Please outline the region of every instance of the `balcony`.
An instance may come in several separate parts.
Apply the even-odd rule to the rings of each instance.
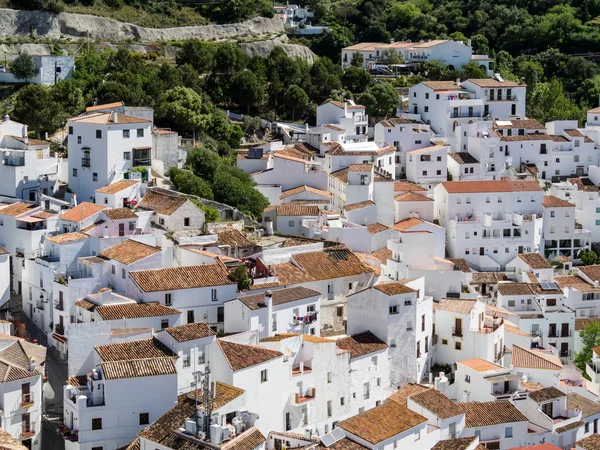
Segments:
[[[296,405],[299,405],[307,402],[314,399],[316,396],[316,389],[314,388],[308,388],[306,391],[294,394],[294,401]]]
[[[4,158],[4,165],[7,166],[24,166],[25,164],[25,160],[24,156],[15,156],[11,155],[8,157]]]
[[[78,430],[72,430],[68,428],[68,427],[64,425],[60,425],[57,429],[57,432],[62,435],[65,440],[72,442],[78,442]]]
[[[28,439],[32,437],[36,434],[35,432],[35,428],[34,424],[25,424],[25,425],[21,427],[20,438],[22,440]]]
[[[28,393],[26,394],[22,394],[20,404],[21,408],[29,408],[33,406],[34,404],[34,394],[32,393]]]
[[[463,333],[462,328],[458,328],[453,327],[452,330],[452,336],[455,337],[463,337]]]
[[[55,302],[55,309],[59,311],[64,311],[64,303],[60,301],[56,301],[58,302]]]
[[[504,96],[500,95],[502,96],[496,96],[493,98],[492,98],[488,96],[488,100],[489,102],[500,101],[518,101],[518,97],[514,95],[508,96]]]
[[[312,368],[309,366],[312,365],[312,360],[308,361],[304,361],[299,363],[297,367],[292,367],[292,377],[312,372]]]
[[[57,324],[56,326],[55,324],[55,333],[60,335],[63,336],[65,335],[65,332],[64,325]]]
[[[82,158],[81,166],[85,168],[90,168],[91,166],[91,159],[89,158],[84,158],[86,157]]]
[[[483,113],[479,112],[470,112],[472,113],[466,112],[460,112],[456,113],[452,112],[450,114],[450,118],[481,118]]]

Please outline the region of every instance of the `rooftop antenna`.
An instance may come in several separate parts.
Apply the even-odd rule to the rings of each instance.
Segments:
[[[206,441],[210,442],[210,422],[212,414],[213,404],[213,398],[210,379],[210,370],[209,363],[207,360],[205,367],[202,383],[202,397],[203,406],[205,411],[203,428],[206,434]],[[196,388],[195,394],[196,408],[198,407],[197,394],[198,396],[198,391]],[[196,372],[196,378],[198,373]]]

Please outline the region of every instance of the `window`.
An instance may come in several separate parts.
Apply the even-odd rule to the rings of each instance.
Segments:
[[[376,383],[379,388],[381,385],[381,377],[379,377],[376,379]]]
[[[425,331],[425,324],[426,316],[424,315],[422,315],[421,326],[421,330],[424,331]]]
[[[211,300],[213,301],[217,301],[217,289],[213,288],[212,290],[211,288]]]
[[[428,112],[429,109],[428,106],[425,106],[424,108],[424,112]]]
[[[135,222],[129,222],[129,231],[134,231],[135,229]],[[107,200],[106,198],[105,200]]]
[[[102,137],[102,130],[96,130],[96,137],[97,139],[101,139]]]
[[[123,279],[127,278],[126,277],[126,271],[123,267],[122,270],[121,274]]]
[[[345,397],[341,397],[340,400],[340,406],[344,406],[345,404]]]
[[[165,223],[165,222],[164,218],[159,218],[159,225],[164,225]]]
[[[515,305],[515,300],[508,300],[508,306],[510,307],[514,307]]]
[[[551,211],[550,213],[550,217],[554,218],[555,216],[555,211]]]
[[[462,348],[462,343],[458,341],[456,342],[455,343],[455,350],[461,350]]]
[[[422,140],[415,140],[415,144],[418,145],[422,144]]]
[[[73,127],[71,126],[69,126],[68,134],[71,135],[73,135]]]
[[[171,306],[172,304],[172,294],[170,293],[166,293],[165,296],[165,306]]]
[[[343,317],[343,306],[337,306],[336,311],[337,317]]]
[[[102,418],[93,418],[92,421],[92,430],[101,430],[102,428]]]
[[[73,167],[72,173],[73,177],[77,177],[78,175],[78,169],[74,168]]]
[[[425,99],[429,99],[429,93],[425,93]]]
[[[404,306],[411,306],[412,304],[412,300],[405,300],[404,302]]]
[[[161,330],[163,330],[167,328],[168,328],[169,325],[168,320],[169,319],[164,319],[162,320],[161,321]]]
[[[295,225],[295,221],[291,220],[288,222],[288,226],[290,227],[294,227]]]
[[[442,345],[448,345],[448,339],[442,339]]]
[[[122,137],[124,138],[128,138],[126,139],[130,138],[130,130],[123,130],[122,133]]]
[[[94,172],[93,175],[93,181],[98,181],[98,174]]]
[[[427,171],[423,171],[422,174],[423,176],[427,176]]]
[[[116,267],[113,263],[113,265],[111,265],[111,272],[113,275],[116,274]]]
[[[187,313],[187,323],[193,323],[195,322],[194,311],[195,310],[188,310]]]
[[[327,417],[332,417],[332,401],[330,400],[328,401],[327,402]]]
[[[123,160],[127,161],[130,160],[131,160],[131,152],[127,151],[123,153]]]
[[[437,174],[438,176],[442,174],[442,171],[441,170],[437,170],[436,172],[436,176]]]
[[[470,375],[465,375],[465,381],[466,383],[470,383]]]
[[[389,314],[392,315],[397,314],[399,313],[397,305],[393,305],[389,307]]]
[[[148,425],[149,423],[149,413],[140,413],[139,416],[139,425]]]
[[[189,227],[190,225],[190,218],[184,218],[184,225],[185,227]]]
[[[327,383],[331,384],[332,382],[332,373],[333,372],[329,371],[327,373]]]
[[[513,437],[513,432],[512,427],[506,427],[505,430],[505,438],[509,438]]]
[[[371,359],[371,363],[373,366],[377,366],[378,362],[377,356],[373,356]]]
[[[441,156],[437,156],[437,161],[440,162],[442,161],[442,157]]]
[[[137,136],[138,138],[143,137],[144,137],[144,129],[137,129]]]
[[[262,371],[261,369],[260,379],[261,383],[264,383],[268,381],[267,373],[267,369],[263,369]]]
[[[590,425],[589,421],[588,423],[585,423],[584,430],[584,431],[586,434],[589,433]]]
[[[80,144],[82,143],[82,139],[81,136],[78,136],[77,139],[77,143]]]

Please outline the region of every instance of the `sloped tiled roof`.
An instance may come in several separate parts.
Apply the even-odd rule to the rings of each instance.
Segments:
[[[377,205],[373,201],[369,200],[366,200],[368,201],[356,202],[358,203],[348,204],[344,205],[343,209],[346,211],[353,211]]]
[[[467,152],[459,152],[455,153],[448,153],[449,158],[450,157],[459,164],[478,164],[479,162],[476,158],[469,153]]]
[[[511,364],[515,367],[534,368],[538,369],[561,370],[563,367],[558,357],[548,354],[533,350],[524,348],[517,345],[513,345],[512,352],[512,359]]]
[[[98,306],[95,309],[103,320],[115,320],[141,318],[152,317],[158,317],[172,315],[178,315],[182,313],[178,310],[165,306],[157,302],[151,302],[147,303],[135,303],[113,304]]]
[[[0,215],[11,216],[15,217],[24,213],[36,207],[34,205],[21,202],[17,202],[10,205],[0,209]]]
[[[517,256],[530,266],[533,269],[549,269],[553,267],[541,254],[537,253],[528,253],[526,254],[518,254]]]
[[[600,449],[600,434],[593,434],[589,436],[576,442],[577,448],[581,448],[584,450],[596,450]]]
[[[474,437],[469,437],[439,441],[436,445],[432,447],[432,450],[468,450],[477,438],[478,437],[472,436]]]
[[[232,227],[227,228],[222,230],[217,233],[218,237],[216,242],[220,245],[227,245],[233,248],[235,243],[239,247],[251,247],[253,244],[243,233],[236,229]]]
[[[408,398],[414,395],[421,393],[430,389],[432,389],[428,387],[420,384],[412,383],[408,383],[400,388],[389,397],[388,396],[388,400],[396,402],[406,407]]]
[[[527,422],[528,420],[511,402],[500,400],[498,401],[460,403],[459,406],[465,411],[466,415],[465,428],[489,426],[515,422]]]
[[[98,256],[116,261],[122,264],[128,265],[133,264],[161,252],[161,248],[152,246],[130,239],[128,239],[118,244],[101,251]]]
[[[89,235],[83,233],[77,232],[72,232],[66,233],[46,237],[45,239],[50,242],[57,244],[62,244],[74,242],[89,238]]]
[[[216,335],[214,331],[203,322],[195,322],[187,324],[178,325],[164,329],[164,331],[170,335],[178,342],[185,342]]]
[[[444,419],[460,415],[464,413],[462,409],[448,397],[436,389],[430,389],[410,396],[410,399],[424,408],[430,411],[439,418]]]
[[[486,360],[481,358],[475,358],[457,362],[478,372],[482,373],[490,371],[494,371],[504,368],[499,365]]]
[[[130,272],[130,276],[136,283],[142,291],[147,292],[167,291],[183,289],[217,286],[235,284],[235,283],[228,279],[226,270],[221,264],[208,264],[199,266],[189,266],[171,267],[159,269],[136,271]]]
[[[394,282],[379,283],[373,286],[373,288],[389,296],[401,294],[416,293],[415,290],[407,286],[405,282],[401,281],[396,281]]]
[[[281,195],[280,194],[280,199],[282,199],[305,192],[309,192],[320,196],[326,198],[330,198],[333,196],[330,192],[314,188],[310,186],[306,185],[302,185],[295,188],[290,189],[283,191]]]
[[[106,125],[114,123],[119,124],[151,124],[150,120],[145,119],[132,116],[121,113],[117,113],[117,121],[113,121],[113,112],[101,112],[92,114],[78,116],[69,119],[69,121],[73,122],[97,124]]]
[[[16,381],[22,379],[40,375],[39,366],[42,361],[36,361],[36,368],[32,371],[29,370],[30,355],[27,352],[21,340],[17,340],[0,350],[0,381],[3,382]]]
[[[148,190],[142,198],[140,203],[138,206],[142,209],[151,210],[159,214],[169,216],[179,209],[187,200],[186,198],[173,195],[169,195],[155,190]]]
[[[443,182],[441,183],[448,193],[476,193],[499,192],[511,192],[534,191],[543,191],[538,182],[531,180],[481,180],[479,181],[459,181]]]
[[[27,450],[28,447],[26,447],[20,442],[22,441],[13,437],[9,432],[4,430],[0,428],[0,450]]]
[[[394,183],[394,192],[421,192],[426,191],[428,190],[418,185],[411,182],[403,181],[397,181],[395,182]]]
[[[106,362],[100,364],[105,379],[110,380],[154,376],[168,375],[177,374],[174,359],[171,357],[159,357],[152,358],[129,360],[125,360]]]
[[[385,231],[389,229],[389,227],[383,224],[377,222],[377,223],[372,224],[367,226],[367,230],[371,235],[376,234]]]
[[[446,259],[454,264],[454,270],[463,271],[461,272],[467,273],[471,273],[471,270],[466,259],[462,258],[446,258]]]
[[[123,179],[125,180],[120,180],[98,189],[94,192],[105,194],[115,194],[138,183],[138,181],[134,180],[127,180]]]
[[[278,334],[261,339],[260,342],[280,342],[286,339],[294,338],[295,337],[300,336],[300,334],[298,333],[281,333],[279,334]]]
[[[272,292],[272,298],[273,306],[275,306],[315,297],[320,297],[320,292],[301,286],[294,287],[274,290]],[[257,310],[266,306],[265,301],[265,294],[262,293],[243,296],[239,296],[239,300],[251,310]]]
[[[394,197],[394,201],[401,202],[432,202],[433,200],[431,198],[411,192],[407,192]]]
[[[590,265],[586,266],[578,266],[577,269],[593,281],[600,281],[600,265]]]
[[[228,341],[219,338],[217,341],[226,360],[233,371],[238,371],[283,356],[281,352],[254,345],[241,344]]]
[[[551,208],[560,207],[575,207],[575,205],[565,200],[564,200],[552,195],[545,195],[543,198],[543,207],[553,207]]]
[[[136,219],[138,218],[134,211],[129,208],[122,207],[120,208],[114,208],[106,210],[105,212],[109,219],[113,220]]]
[[[86,107],[85,111],[88,112],[92,112],[97,111],[114,108],[123,107],[125,102],[121,101],[116,102],[97,105]]]
[[[600,413],[600,404],[588,398],[576,393],[569,393],[567,396],[567,406],[570,411],[576,408],[580,408],[582,411],[582,418],[586,418]]]
[[[540,403],[562,397],[564,397],[567,395],[565,393],[553,386],[549,386],[551,387],[547,387],[535,391],[530,393],[529,396],[531,399],[538,403]]]
[[[83,202],[59,215],[59,219],[78,223],[108,208],[103,205],[92,203],[87,202]],[[0,209],[0,214],[2,211]]]
[[[97,352],[104,362],[130,360],[134,359],[147,358],[172,357],[176,356],[170,349],[157,339],[147,339],[110,344],[94,347]]]
[[[372,444],[377,444],[393,437],[427,421],[427,419],[419,414],[396,402],[389,402],[352,417],[337,424],[337,426],[359,437]]]
[[[528,295],[533,295],[533,292],[530,287],[528,283],[512,282],[507,283],[498,283],[498,292],[503,295],[511,296]]]
[[[589,324],[600,322],[600,318],[576,318],[575,321],[575,330],[578,331],[584,330]]]
[[[382,341],[372,333],[369,331],[368,331],[353,335],[337,340],[336,343],[337,347],[343,350],[349,351],[351,359],[352,359],[383,350],[388,347],[386,343]]]
[[[476,304],[476,300],[458,299],[454,299],[442,298],[437,307],[436,311],[445,311],[457,313],[462,314],[469,314]]]
[[[265,212],[275,211],[276,216],[310,216],[308,217],[318,216],[320,211],[318,206],[310,205],[303,205],[292,203],[286,203],[268,207],[265,210]]]
[[[425,222],[425,221],[419,218],[413,217],[411,217],[398,222],[394,224],[394,229],[400,231],[406,231],[412,228]]]

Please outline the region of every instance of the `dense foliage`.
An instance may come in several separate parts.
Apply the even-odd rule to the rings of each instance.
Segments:
[[[586,373],[586,364],[592,362],[593,348],[600,345],[600,322],[592,322],[581,331],[580,336],[582,343],[582,350],[575,353],[574,360],[576,367],[582,371],[582,375],[587,379],[590,379]]]

